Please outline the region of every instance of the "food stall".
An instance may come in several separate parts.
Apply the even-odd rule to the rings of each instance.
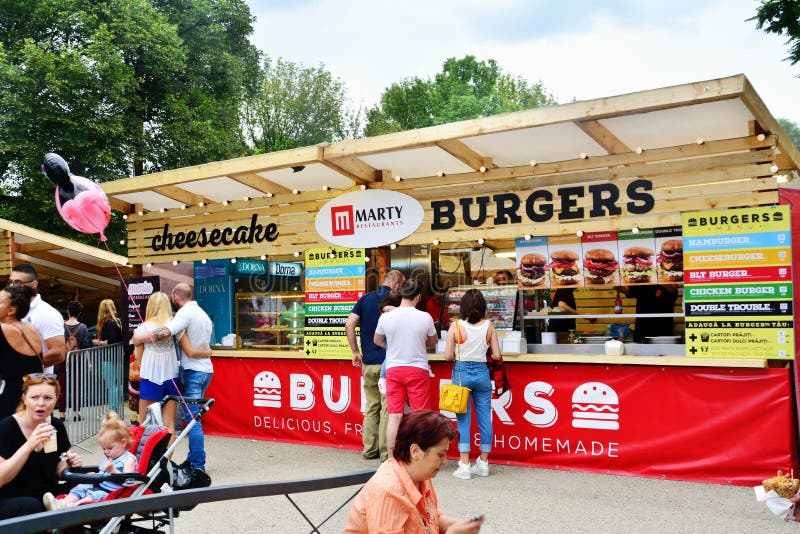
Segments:
[[[99,304],[103,299],[109,298],[119,303],[121,282],[119,276],[131,276],[132,269],[125,257],[106,250],[70,240],[63,237],[0,218],[0,280],[6,281],[14,265],[25,263],[33,265],[39,274],[39,291],[47,302],[66,314],[67,303],[77,299],[85,306],[81,319],[91,325],[96,317]]]
[[[797,436],[793,397],[794,359],[791,228],[778,192],[797,183],[800,155],[743,75],[454,123],[412,131],[312,146],[118,180],[102,185],[114,208],[128,214],[129,258],[133,264],[192,262],[199,297],[224,299],[231,311],[228,324],[214,323],[229,342],[214,351],[215,376],[208,391],[218,401],[205,426],[209,433],[359,449],[362,400],[359,371],[351,366],[343,322],[357,297],[375,286],[384,270],[398,267],[435,285],[445,279],[452,298],[466,286],[485,291],[508,339],[503,345],[513,389],[493,402],[495,429],[492,460],[517,465],[735,484],[753,484],[776,470],[795,467]],[[619,289],[660,284],[677,290],[673,309],[657,314],[676,323],[671,344],[632,343],[618,326],[645,318]],[[540,343],[547,322],[561,318],[546,301],[557,284],[574,288],[580,314],[575,319],[581,334],[625,338],[623,355],[608,355],[604,343]],[[296,289],[263,286],[250,274],[234,272],[242,261],[302,265]],[[515,285],[499,287],[483,262],[470,261],[473,253],[513,256]],[[256,316],[255,298],[288,300],[292,314],[260,326],[243,320],[242,313]],[[450,365],[432,353],[432,392],[450,375]],[[722,296],[756,286],[753,295],[773,289],[779,294],[753,301]],[[263,328],[293,330],[295,345],[272,333],[246,345]],[[679,281],[676,245],[680,242],[687,265]],[[734,340],[732,334],[750,328],[758,334]],[[269,309],[262,316],[280,318],[285,310]],[[413,249],[403,260],[392,254]],[[751,248],[772,251],[757,257]],[[442,308],[450,314],[454,297]]]

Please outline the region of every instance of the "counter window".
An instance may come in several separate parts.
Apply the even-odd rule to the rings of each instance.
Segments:
[[[302,347],[304,331],[304,296],[302,277],[292,277],[264,276],[235,280],[236,320],[236,331],[240,338],[243,348],[274,350],[292,350]]]

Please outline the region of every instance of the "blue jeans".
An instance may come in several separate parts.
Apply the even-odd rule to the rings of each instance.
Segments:
[[[189,398],[199,398],[204,396],[213,375],[214,374],[181,368],[181,376],[183,395]],[[201,422],[199,419],[189,432],[189,450],[187,458],[192,466],[199,469],[205,469],[206,454],[204,448],[204,436]],[[184,404],[183,408],[186,425],[188,425],[194,415],[198,412],[199,408],[198,404],[189,404],[189,411]]]
[[[463,414],[456,414],[458,430],[460,434],[458,448],[460,453],[469,452],[471,447],[471,427],[473,404],[476,411],[476,415],[480,437],[480,451],[487,453],[491,451],[493,438],[491,401],[492,393],[492,388],[487,365],[483,362],[467,362],[455,362],[452,377],[452,383],[459,384],[459,370],[461,380],[460,385],[471,389],[467,406],[467,412]]]

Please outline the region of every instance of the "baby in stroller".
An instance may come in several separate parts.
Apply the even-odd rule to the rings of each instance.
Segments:
[[[115,412],[108,412],[104,419],[98,437],[98,441],[106,458],[100,466],[100,470],[109,473],[137,473],[137,463],[136,456],[129,451],[133,441],[128,428]],[[43,499],[44,506],[48,510],[62,509],[95,502],[103,500],[108,494],[121,486],[113,482],[105,480],[97,484],[80,484],[74,487],[64,498],[58,499],[51,493],[44,494]]]

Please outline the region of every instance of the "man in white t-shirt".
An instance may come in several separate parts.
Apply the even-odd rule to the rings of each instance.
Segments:
[[[149,334],[134,334],[133,339],[134,344],[150,341],[151,334],[157,341],[173,335],[186,335],[194,349],[209,349],[212,332],[212,321],[193,298],[192,288],[188,284],[178,283],[172,291],[172,300],[179,308],[174,317],[165,325]],[[181,350],[181,387],[183,395],[189,398],[200,398],[204,396],[213,375],[213,365],[210,357],[191,358]],[[204,447],[204,436],[200,419],[189,432],[189,451],[187,459],[193,467],[204,470],[206,458]],[[190,404],[190,414],[183,405],[184,417],[187,422],[196,414],[199,407],[195,404]]]
[[[386,348],[386,382],[388,413],[386,437],[389,458],[393,458],[393,449],[407,398],[411,410],[422,409],[431,409],[430,382],[430,370],[426,347],[435,347],[438,339],[433,321],[429,313],[416,309],[421,297],[422,287],[416,280],[410,279],[403,284],[400,291],[402,298],[400,306],[392,311],[381,315],[376,328],[374,339],[375,344]]]
[[[42,340],[42,358],[45,372],[53,372],[53,365],[66,361],[66,345],[64,319],[61,313],[42,299],[38,291],[38,273],[34,266],[27,264],[20,264],[13,267],[8,280],[8,285],[27,285],[36,291],[36,295],[31,301],[29,313],[22,320],[23,322],[33,324],[40,333]]]

